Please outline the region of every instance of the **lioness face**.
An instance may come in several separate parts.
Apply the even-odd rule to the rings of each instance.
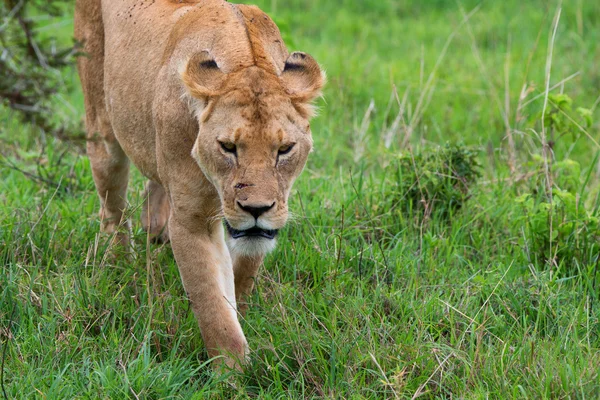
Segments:
[[[222,104],[215,104],[212,116],[202,123],[194,151],[195,158],[209,179],[217,189],[221,200],[223,214],[230,237],[240,245],[240,241],[257,247],[270,248],[278,230],[284,226],[288,218],[288,197],[293,183],[305,165],[312,143],[308,121],[300,116],[288,99],[275,97],[258,100],[273,104],[267,114],[259,118],[261,104],[239,105],[235,102],[227,104],[231,99],[221,99]]]
[[[199,132],[192,153],[201,169],[217,190],[220,197],[225,224],[230,237],[230,247],[236,248],[238,253],[251,254],[264,253],[273,248],[278,230],[282,228],[288,219],[288,198],[293,183],[303,169],[312,146],[312,139],[308,119],[310,115],[309,103],[304,96],[300,102],[295,96],[292,84],[285,78],[297,78],[302,66],[298,63],[310,56],[303,55],[293,58],[297,64],[286,63],[286,69],[290,69],[295,76],[286,76],[286,70],[278,77],[254,67],[229,75],[217,76],[223,80],[216,96],[207,96],[205,106],[199,116]],[[213,73],[217,73],[217,66],[204,61],[204,66],[209,66]],[[317,65],[318,89],[322,84],[321,72]],[[188,76],[195,72],[188,66]],[[188,82],[184,74],[184,82],[190,87]]]

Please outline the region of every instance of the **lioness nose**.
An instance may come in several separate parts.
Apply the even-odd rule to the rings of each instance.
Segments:
[[[274,201],[271,205],[266,206],[262,205],[254,205],[250,204],[246,205],[242,205],[239,201],[238,206],[243,210],[249,213],[256,219],[258,219],[261,215],[270,210],[274,207],[275,203]]]

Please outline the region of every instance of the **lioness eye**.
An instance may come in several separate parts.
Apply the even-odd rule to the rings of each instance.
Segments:
[[[278,155],[283,155],[287,154],[291,151],[295,144],[290,144],[288,145],[287,145],[280,147],[278,151]]]
[[[234,143],[228,142],[219,142],[223,151],[227,152],[228,153],[236,154],[236,146]]]

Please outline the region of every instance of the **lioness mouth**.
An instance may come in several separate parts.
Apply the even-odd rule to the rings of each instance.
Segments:
[[[244,237],[260,237],[268,239],[274,239],[279,231],[277,230],[268,230],[260,228],[256,226],[246,230],[237,230],[231,227],[227,221],[225,223],[228,232],[233,239],[238,239]]]

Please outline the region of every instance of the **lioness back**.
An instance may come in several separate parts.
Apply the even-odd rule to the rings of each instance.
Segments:
[[[130,159],[149,178],[160,182],[155,161],[156,141],[153,120],[153,105],[157,100],[157,91],[161,98],[175,86],[181,87],[178,74],[190,55],[200,51],[209,51],[224,74],[256,64],[268,66],[280,74],[288,54],[276,26],[269,17],[256,7],[232,4],[222,0],[180,1],[159,0],[154,1],[127,0],[118,2],[110,1],[103,2],[102,12],[105,29],[105,71],[104,82],[106,102],[115,134]],[[193,115],[188,115],[190,122],[186,125],[194,130]],[[195,132],[181,132],[195,137]],[[182,104],[169,104],[175,108]],[[190,151],[193,143],[189,143]]]

